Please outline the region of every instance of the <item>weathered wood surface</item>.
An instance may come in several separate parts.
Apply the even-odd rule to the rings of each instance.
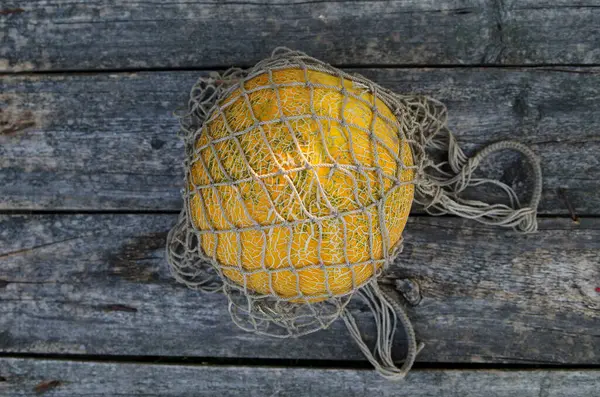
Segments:
[[[45,395],[57,397],[136,396],[221,396],[276,397],[295,396],[365,397],[369,395],[402,397],[439,396],[481,397],[531,397],[588,397],[596,395],[600,385],[600,371],[588,370],[533,370],[529,371],[449,370],[413,370],[403,382],[391,382],[383,379],[371,370],[222,366],[139,364],[0,358],[0,396],[36,396]]]
[[[207,1],[193,0],[117,2],[105,0],[91,2],[66,0],[47,1],[4,0],[0,12],[0,28],[3,32],[0,60],[0,71],[47,70],[84,70],[130,68],[193,68],[251,64],[268,55],[277,46],[293,47],[335,64],[386,64],[595,64],[600,63],[600,10],[598,1],[547,0],[543,1],[452,0],[432,1],[412,0],[390,1]]]
[[[353,360],[364,360],[340,320],[329,329],[299,339],[281,340],[258,336],[238,330],[230,320],[224,296],[197,293],[175,283],[168,273],[163,252],[167,232],[176,219],[174,215],[5,215],[0,218],[0,351],[9,352],[263,358]],[[525,236],[459,219],[414,216],[410,220],[405,234],[406,246],[392,272],[400,277],[410,277],[421,283],[423,303],[408,310],[418,336],[426,345],[418,360],[427,362],[474,362],[599,364],[600,360],[600,292],[600,218],[583,219],[578,226],[569,219],[541,219],[539,234]],[[372,319],[363,306],[357,305],[353,309],[372,342]],[[401,355],[404,347],[399,336],[396,354]]]
[[[183,147],[176,135],[178,125],[172,111],[185,106],[189,90],[201,72],[164,72],[160,73],[5,76],[0,83],[2,101],[0,135],[0,209],[49,210],[179,210],[181,201]],[[431,95],[445,102],[449,108],[450,124],[469,153],[489,142],[510,138],[529,144],[540,155],[544,174],[544,189],[540,212],[547,214],[568,214],[567,207],[557,193],[557,188],[565,188],[577,213],[600,215],[600,168],[598,130],[600,122],[600,68],[544,69],[540,68],[510,69],[354,69],[397,92],[416,92]],[[504,153],[494,158],[508,160],[487,166],[485,172],[515,186],[518,191],[527,190],[527,185],[522,183],[527,167],[515,156]]]

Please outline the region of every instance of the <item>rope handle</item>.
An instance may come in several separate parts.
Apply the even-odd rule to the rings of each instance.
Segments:
[[[461,217],[478,221],[483,224],[508,227],[524,233],[532,233],[537,231],[537,223],[536,216],[542,190],[542,173],[540,164],[534,152],[525,145],[515,141],[507,140],[498,142],[488,145],[471,158],[467,157],[460,148],[453,135],[448,131],[449,140],[447,146],[449,156],[448,163],[454,174],[441,170],[442,164],[430,164],[433,172],[424,171],[424,177],[416,183],[416,193],[415,201],[423,206],[430,215],[440,215],[451,214]],[[503,150],[513,150],[521,153],[532,166],[534,181],[533,192],[528,206],[522,207],[516,194],[512,188],[500,181],[484,178],[473,178],[472,174],[484,159],[494,153]],[[475,187],[486,183],[498,186],[506,193],[512,205],[496,204],[491,204],[476,200],[467,200],[458,195],[468,187]],[[441,146],[439,141],[431,140],[428,146],[438,150]]]
[[[363,338],[355,319],[349,310],[345,308],[341,315],[351,335],[364,355],[382,377],[391,380],[402,380],[412,367],[417,356],[425,344],[417,343],[414,329],[401,303],[397,292],[390,287],[379,284],[375,281],[358,290],[356,294],[360,296],[370,309],[375,319],[377,340],[374,352],[369,348]],[[392,347],[398,319],[405,331],[407,343],[407,354],[401,367],[396,366],[392,357]]]
[[[542,173],[540,164],[534,152],[528,147],[520,142],[509,140],[504,140],[489,145],[477,153],[469,162],[473,168],[477,168],[481,162],[492,153],[504,150],[512,150],[520,152],[530,164],[533,170],[534,176],[534,181],[533,192],[528,207],[536,211],[541,199],[542,185]]]

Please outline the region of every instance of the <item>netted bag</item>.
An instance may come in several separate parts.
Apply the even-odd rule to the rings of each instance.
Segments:
[[[190,93],[189,112],[182,117],[182,131],[186,149],[184,205],[179,221],[168,236],[167,257],[176,278],[190,287],[205,291],[222,291],[228,298],[232,320],[242,329],[278,337],[298,336],[320,330],[341,316],[363,352],[381,374],[392,379],[404,377],[419,350],[410,322],[393,288],[380,277],[402,249],[402,235],[413,199],[434,215],[449,213],[530,232],[536,229],[535,214],[542,184],[536,184],[530,206],[520,208],[514,190],[500,182],[471,177],[481,159],[493,151],[506,148],[519,150],[532,160],[537,181],[542,175],[531,151],[516,142],[503,142],[491,146],[470,160],[465,156],[447,129],[445,107],[429,97],[397,95],[360,76],[351,75],[299,52],[281,49],[249,70],[234,69],[199,80]],[[347,304],[354,295],[360,296],[372,310],[377,324],[377,343],[373,351],[365,344]],[[506,190],[512,205],[492,205],[459,197],[464,188],[490,182]],[[390,352],[397,321],[402,323],[408,338],[408,353],[401,368],[395,366]],[[433,151],[448,150],[450,160],[441,163],[434,161]]]

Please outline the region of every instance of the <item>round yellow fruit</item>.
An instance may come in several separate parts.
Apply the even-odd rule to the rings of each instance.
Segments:
[[[197,138],[188,176],[189,186],[189,210],[194,224],[201,234],[201,247],[206,255],[216,260],[224,276],[253,292],[271,295],[297,302],[312,302],[346,294],[368,281],[383,264],[384,253],[390,251],[399,241],[409,213],[413,196],[413,158],[408,142],[400,137],[393,113],[381,100],[377,99],[359,83],[321,72],[297,69],[284,69],[265,73],[249,79],[219,102],[219,110],[214,111]]]

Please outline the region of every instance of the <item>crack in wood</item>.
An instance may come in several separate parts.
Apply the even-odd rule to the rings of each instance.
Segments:
[[[45,248],[50,246],[55,245],[74,240],[81,238],[79,237],[71,237],[65,239],[51,242],[17,250],[4,253],[0,253],[0,258],[5,258],[10,256],[19,255],[31,252],[38,249]]]
[[[51,380],[49,381],[45,381],[38,384],[34,387],[34,391],[38,394],[43,394],[64,384],[63,383],[63,382],[59,380]]]
[[[0,15],[4,15],[19,14],[25,12],[25,10],[21,8],[13,8],[11,9],[6,9],[0,10]]]
[[[28,110],[21,112],[13,112],[4,110],[0,108],[0,135],[10,136],[14,136],[19,132],[32,127],[36,126],[35,116],[32,111]]]
[[[134,313],[138,312],[138,309],[134,307],[126,305],[120,304],[111,304],[109,305],[103,305],[99,307],[101,309],[106,312],[111,312],[115,311],[120,312],[125,312]]]

